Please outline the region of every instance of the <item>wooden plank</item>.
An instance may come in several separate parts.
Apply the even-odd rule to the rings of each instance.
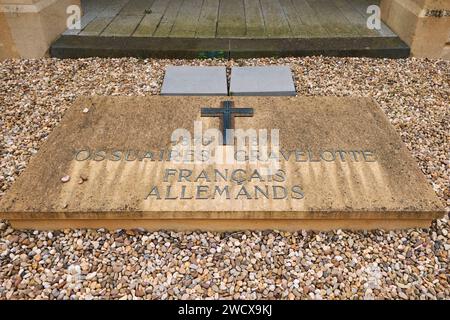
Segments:
[[[287,19],[286,18],[283,9],[278,1],[268,0],[260,0],[261,5],[264,18],[265,26],[266,33],[267,37],[290,37],[292,36]]]
[[[292,3],[296,10],[297,15],[303,23],[302,28],[304,28],[310,37],[329,37],[329,33],[320,23],[317,16],[316,12],[312,9],[306,0],[292,0]]]
[[[171,31],[180,8],[183,1],[184,0],[167,0],[170,1],[170,2],[167,7],[159,24],[154,34],[154,36],[161,37],[168,37]]]
[[[346,0],[334,0],[334,3],[336,6],[353,26],[354,26],[358,33],[362,36],[379,36],[380,34],[376,30],[372,30],[367,27],[367,18],[365,17],[357,10]]]
[[[151,13],[145,15],[136,29],[132,36],[137,37],[150,37],[152,36],[161,20],[162,16],[161,14],[157,13]]]
[[[84,36],[97,36],[101,34],[101,33],[109,24],[112,21],[113,17],[97,17],[87,25],[79,34],[79,35]]]
[[[153,0],[129,0],[121,10],[119,13],[102,33],[101,36],[131,36],[137,28],[144,16],[147,11],[148,13],[153,3]]]
[[[246,21],[247,37],[253,37],[264,38],[266,35],[263,12],[259,0],[244,0],[245,12]]]
[[[244,5],[243,0],[221,0],[220,3],[219,13],[217,27],[217,37],[244,37],[246,34],[246,30],[245,9]]]
[[[103,31],[111,22],[114,18],[128,1],[129,0],[111,0],[107,6],[102,10],[98,13],[97,17],[90,22],[79,34],[83,36],[96,36],[100,35]]]
[[[129,0],[129,1],[122,9],[119,14],[120,15],[139,15],[143,17],[146,13],[150,13],[149,10],[150,10],[153,3],[153,0]]]
[[[164,15],[164,14],[166,11],[170,2],[170,0],[155,0],[152,5],[150,9],[152,14],[159,14]]]
[[[151,37],[154,33],[158,26],[168,6],[169,2],[168,0],[155,0],[152,4],[150,9],[150,13],[146,14],[143,18],[141,22],[133,34],[134,37]]]
[[[282,7],[284,12],[293,36],[302,38],[311,36],[311,34],[307,25],[304,25],[293,4],[291,0],[279,0],[280,4]]]
[[[111,0],[85,0],[81,1],[81,7],[83,12],[85,13],[89,13],[89,12],[93,13],[97,15],[102,11],[103,11],[105,7],[111,4]]]
[[[68,29],[62,34],[65,35],[77,35],[91,22],[97,17],[99,13],[103,10],[110,4],[110,0],[95,0],[97,1],[92,1],[84,2],[85,6],[85,8],[83,8],[83,15],[80,20],[80,29]]]
[[[110,0],[109,4],[102,10],[99,12],[98,17],[115,17],[128,2],[130,0]]]
[[[172,29],[169,36],[172,37],[194,37],[195,35],[199,19],[203,2],[203,0],[184,0],[181,6],[178,14],[176,18]]]
[[[120,14],[113,19],[113,20],[105,29],[101,34],[101,36],[131,36],[141,21],[144,15],[122,15]]]
[[[63,31],[62,35],[77,35],[91,22],[97,17],[97,13],[95,12],[89,12],[87,13],[81,17],[80,22],[80,29],[67,29],[64,33]]]
[[[338,8],[333,4],[333,1],[323,0],[306,0],[312,9],[313,8],[321,25],[328,31],[331,37],[358,37],[359,35],[354,27],[350,23],[342,14]]]
[[[367,10],[369,6],[374,5],[379,5],[379,0],[349,0],[348,2],[365,17],[366,21],[367,21],[371,14],[367,13]],[[382,22],[381,23],[381,28],[380,30],[376,30],[381,36],[390,37],[397,37],[397,35],[388,27]]]
[[[219,0],[204,0],[197,27],[195,36],[198,38],[208,38],[216,36],[216,31],[217,25],[218,13],[220,2]]]

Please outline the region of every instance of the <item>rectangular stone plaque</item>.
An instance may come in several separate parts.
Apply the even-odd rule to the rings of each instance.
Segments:
[[[224,96],[228,95],[226,67],[216,66],[167,66],[161,90],[161,95],[176,96],[213,96],[215,95]]]
[[[296,91],[291,70],[289,66],[248,66],[246,67],[232,67],[230,85],[230,95],[235,96],[296,96]]]
[[[311,97],[81,97],[69,108],[60,125],[52,133],[23,173],[0,202],[0,217],[9,219],[15,227],[52,229],[70,227],[149,228],[229,230],[246,229],[320,229],[345,228],[360,229],[428,226],[432,220],[444,215],[444,209],[424,176],[381,110],[372,100],[363,98]],[[261,146],[265,136],[270,142],[266,150]],[[242,137],[243,148],[232,144]],[[224,134],[228,137],[222,141],[218,134]]]

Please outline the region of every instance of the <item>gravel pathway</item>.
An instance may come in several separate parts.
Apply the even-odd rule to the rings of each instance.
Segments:
[[[448,261],[450,253],[449,221],[446,217],[435,222],[430,230],[415,229],[388,231],[353,232],[340,230],[322,233],[301,231],[293,233],[275,231],[223,233],[122,230],[111,232],[103,230],[65,230],[49,232],[13,230],[6,221],[0,222],[0,299],[113,299],[230,298],[251,299],[268,298],[297,299],[301,298],[402,299],[450,299],[450,270]],[[255,59],[230,61],[190,60],[85,59],[79,60],[7,60],[0,63],[0,198],[26,166],[28,161],[62,117],[67,106],[79,95],[141,95],[158,94],[166,65],[175,64],[210,65],[251,65],[290,64],[294,73],[298,92],[303,95],[370,96],[377,101],[399,133],[443,203],[450,209],[450,61],[418,59],[390,60],[351,58],[313,58]]]

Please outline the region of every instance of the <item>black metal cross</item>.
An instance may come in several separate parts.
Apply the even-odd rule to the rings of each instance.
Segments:
[[[221,126],[223,141],[223,145],[231,144],[231,141],[228,142],[227,129],[234,129],[234,117],[238,116],[241,117],[253,117],[253,108],[233,108],[234,103],[231,101],[222,101],[222,108],[201,108],[201,117],[221,117],[222,121]]]

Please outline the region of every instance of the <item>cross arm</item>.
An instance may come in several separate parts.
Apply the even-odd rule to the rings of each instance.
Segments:
[[[222,116],[224,112],[223,111],[222,109],[212,108],[201,108],[201,116]]]
[[[253,108],[237,108],[232,110],[232,112],[236,115],[234,116],[247,117],[245,116],[251,117],[253,116]]]

